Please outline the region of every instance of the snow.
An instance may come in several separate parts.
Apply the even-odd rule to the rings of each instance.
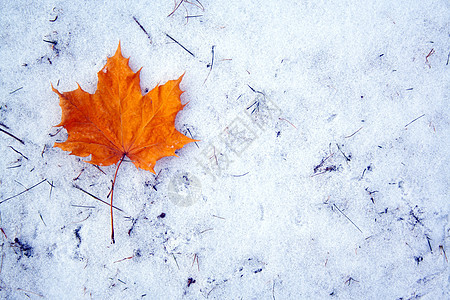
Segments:
[[[39,1],[2,2],[0,62],[0,151],[0,222],[1,232],[0,297],[6,299],[346,299],[449,299],[449,276],[450,234],[448,193],[449,179],[449,6],[447,1],[220,1],[184,2],[172,15],[173,1],[90,1]],[[120,43],[133,71],[141,70],[141,85],[143,92],[185,73],[182,83],[184,110],[178,114],[176,125],[181,132],[198,140],[177,151],[179,157],[164,158],[156,164],[156,175],[124,162],[119,171],[115,189],[115,220],[116,244],[110,244],[110,208],[74,186],[81,188],[107,202],[116,166],[98,168],[51,146],[67,137],[65,130],[58,132],[61,111],[50,84],[65,92],[80,86],[92,94],[96,90],[97,74]]]

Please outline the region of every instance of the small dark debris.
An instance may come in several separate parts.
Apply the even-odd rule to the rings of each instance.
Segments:
[[[373,195],[378,192],[377,190],[371,191],[367,188],[365,188],[365,190],[369,195],[372,202],[373,203],[375,203],[375,200]]]
[[[416,205],[417,212],[416,212],[413,210],[410,211],[410,215],[412,219],[412,224],[414,227],[418,224],[422,225],[423,226],[422,220],[424,219],[419,217],[419,215],[422,213],[418,207]]]
[[[387,214],[388,210],[388,208],[385,208],[384,210],[378,213],[379,215],[383,214]]]
[[[134,252],[134,257],[137,257],[138,258],[142,256],[141,251],[140,249],[136,249]]]
[[[79,231],[80,233],[81,227],[82,226],[78,226],[74,231],[75,236],[78,242],[77,244],[77,248],[79,248],[82,240]]]
[[[323,167],[324,164],[326,160],[332,156],[333,155],[330,155],[322,159],[321,162],[317,165],[315,166],[313,170],[314,174],[318,175],[321,174],[326,173],[324,172],[336,171],[337,169],[336,165],[331,165],[324,168]],[[316,174],[317,173],[319,174]]]
[[[188,278],[187,283],[187,287],[190,287],[190,285],[195,283],[196,281],[196,280],[192,278]]]
[[[128,231],[128,235],[130,236],[135,226],[137,221],[138,221],[138,218],[134,219],[132,219],[132,224],[129,230]]]
[[[280,137],[281,135],[281,131],[278,131],[277,133],[277,137]]]
[[[262,270],[262,268],[260,268],[254,271],[255,274],[261,272]]]
[[[351,281],[355,282],[359,282],[360,281],[353,279],[355,278],[349,277],[347,281],[345,282],[348,286],[349,285],[353,282]]]
[[[159,218],[165,218],[166,214],[165,213],[161,213],[158,217]]]
[[[14,243],[11,243],[11,247],[13,247],[15,252],[15,253],[19,255],[18,260],[20,260],[24,254],[27,257],[32,257],[33,253],[33,249],[30,245],[25,242],[20,241],[18,238],[14,238]]]
[[[419,265],[419,263],[423,261],[423,257],[421,256],[414,256],[415,262],[416,260],[417,265]]]
[[[57,41],[55,41],[43,40],[43,41],[51,44],[56,46],[57,45]]]

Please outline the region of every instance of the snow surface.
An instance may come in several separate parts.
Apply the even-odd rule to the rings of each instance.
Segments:
[[[21,1],[1,1],[0,32],[0,130],[0,213],[1,241],[0,297],[4,299],[440,299],[449,299],[450,224],[449,219],[449,1],[216,1],[185,1],[172,15],[174,1]],[[158,177],[124,162],[116,181],[115,205],[124,211],[115,211],[116,244],[110,245],[109,207],[78,189],[75,185],[107,202],[115,166],[97,168],[52,146],[67,137],[65,130],[57,131],[61,113],[57,95],[51,91],[51,83],[61,91],[75,90],[77,82],[91,94],[96,91],[97,73],[116,50],[119,41],[133,71],[142,67],[141,84],[143,92],[186,72],[182,83],[184,110],[178,114],[176,128],[201,142],[188,144],[178,152],[179,157],[164,158],[155,166]],[[23,140],[23,144],[5,132]]]

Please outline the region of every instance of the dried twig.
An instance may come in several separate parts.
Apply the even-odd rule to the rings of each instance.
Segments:
[[[331,154],[325,158],[322,159],[320,163],[316,166],[315,165],[313,172],[314,170],[314,174],[315,173],[320,169],[327,159],[328,159],[334,155],[334,153]]]
[[[345,137],[345,138],[349,138],[353,136],[360,131],[363,127],[360,127],[357,131],[350,135]]]
[[[131,259],[135,258],[134,257],[134,255],[129,257],[128,257],[112,262],[115,263],[116,263]]]
[[[187,130],[189,133],[192,139],[194,139],[192,133],[191,133],[189,128],[187,128]],[[199,148],[199,147],[196,141],[194,142],[197,147]]]
[[[283,118],[279,118],[279,120],[282,120],[287,122],[291,125],[296,129],[298,128],[294,125],[288,120]]]
[[[179,270],[180,268],[176,259],[175,255],[172,253],[173,258],[176,263],[176,264],[178,268]]]
[[[361,233],[363,233],[361,229],[346,215],[335,205],[337,204],[333,204],[334,207],[349,220]]]
[[[97,200],[111,207],[111,204],[105,201],[90,193],[83,189],[77,185],[74,185],[74,187],[87,194]],[[116,209],[122,212],[124,212],[123,210],[113,205],[112,208]]]
[[[21,88],[18,88],[15,90],[9,93],[10,94],[12,94],[22,89],[23,89],[23,87],[19,87]]]
[[[18,194],[15,195],[5,199],[1,201],[0,200],[0,204],[1,204],[9,200],[19,196],[28,191],[36,187],[47,180],[48,179],[43,179],[43,180],[29,188],[27,188],[23,191]]]
[[[345,154],[341,149],[339,145],[339,144],[336,143],[336,145],[338,149],[345,158],[347,162],[351,161],[351,159],[345,155]]]
[[[211,62],[208,66],[209,70],[207,77],[205,79],[203,84],[205,84],[213,68],[214,62],[214,51],[215,45],[213,45],[211,50],[212,54],[212,57]]]
[[[410,125],[410,124],[423,117],[424,116],[426,115],[424,114],[416,118],[404,126],[405,128]]]
[[[181,47],[187,52],[194,57],[196,56],[190,51],[186,48],[180,43],[172,37],[166,33],[166,36],[169,38]]]
[[[212,215],[212,216],[220,219],[225,220],[225,218],[215,215]]]
[[[231,175],[234,177],[241,177],[246,175],[250,173],[248,172],[245,173],[240,175]]]
[[[45,226],[47,226],[43,218],[41,213],[39,212],[38,212],[41,220]]]
[[[150,41],[150,44],[152,44],[152,40],[150,35],[146,30],[140,23],[136,18],[136,17],[133,16],[134,21],[135,21],[144,32],[147,36]]]
[[[198,271],[200,271],[199,269],[199,265],[198,256],[195,252],[193,260],[191,267],[194,265],[195,261],[197,262],[197,267]]]
[[[430,241],[431,239],[426,233],[425,236],[427,240],[428,245],[430,249],[430,252],[433,253],[432,247]]]
[[[175,13],[184,1],[185,0],[181,0],[178,4],[176,3],[175,2],[175,6],[173,10],[167,17],[169,17]]]
[[[29,160],[29,159],[20,152],[15,149],[11,146],[9,146],[12,150],[19,154],[26,159]]]
[[[200,1],[196,0],[194,1],[196,2],[192,2],[185,0],[181,0],[178,4],[175,0],[175,6],[173,10],[167,17],[169,17],[173,15],[179,8],[183,3],[187,3],[193,5],[197,7],[203,11],[204,11],[204,8]],[[186,11],[187,13],[187,8]]]
[[[445,250],[444,249],[443,245],[439,245],[439,249],[441,253],[443,253],[445,259],[448,264],[448,261]]]
[[[0,128],[0,132],[2,132],[12,137],[20,142],[20,143],[25,144],[23,140],[22,140],[10,133]]]
[[[38,296],[42,298],[44,298],[44,296],[35,292],[27,290],[21,288],[17,288],[18,291],[22,291],[26,293],[30,293]]]
[[[72,204],[71,206],[74,207],[83,208],[87,208],[91,209],[96,208],[95,206],[91,206],[77,205]]]
[[[349,285],[350,285],[352,281],[356,282],[360,282],[359,281],[354,279],[355,278],[350,277],[344,282]]]
[[[426,63],[429,67],[430,68],[431,68],[431,64],[429,63],[428,58],[435,53],[435,51],[433,47],[428,54],[426,56]]]

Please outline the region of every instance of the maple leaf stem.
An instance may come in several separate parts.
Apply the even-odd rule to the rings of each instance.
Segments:
[[[114,188],[119,168],[123,161],[126,155],[127,154],[123,154],[122,158],[120,160],[118,165],[117,166],[114,177],[111,190],[111,203],[110,207],[111,209],[110,213],[111,217],[111,243],[113,244],[115,243],[114,232],[113,212],[113,200]]]

